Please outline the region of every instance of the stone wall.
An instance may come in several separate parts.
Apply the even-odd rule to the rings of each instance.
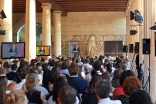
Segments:
[[[113,41],[119,40],[123,40],[124,43],[126,40],[126,21],[125,12],[69,12],[67,16],[68,17],[62,17],[61,20],[61,24],[62,44],[62,55],[68,56],[68,42],[73,41],[78,41],[80,42],[81,56],[86,56],[86,49],[87,41],[90,36],[94,36],[96,40],[96,50],[95,54],[98,55],[104,54],[104,41],[109,41],[115,40]],[[17,33],[21,26],[23,26],[25,23],[25,14],[13,14],[13,33],[15,38],[17,38]],[[42,15],[41,13],[37,13],[36,15],[37,17],[36,18],[37,22],[42,23]],[[52,35],[53,33],[53,26],[52,27]],[[53,24],[53,20],[52,23]]]
[[[82,12],[74,13],[76,12],[68,13],[67,17],[62,17],[61,25],[62,33],[62,55],[68,56],[68,42],[73,41],[79,41],[80,43],[81,56],[86,56],[86,47],[87,41],[90,36],[94,36],[96,41],[96,50],[95,54],[98,55],[103,55],[104,53],[104,41],[109,41],[115,40],[113,41],[122,40],[125,44],[126,38],[126,20],[125,13],[123,12],[95,12],[97,13],[92,12],[80,13]]]

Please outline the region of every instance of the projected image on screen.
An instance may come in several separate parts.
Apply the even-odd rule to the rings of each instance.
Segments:
[[[1,43],[2,47],[1,46],[2,50],[1,48],[2,53],[1,51],[2,55],[2,59],[6,59],[17,58],[24,58],[25,56],[25,43],[21,42],[15,42],[17,43],[9,42],[5,42]]]
[[[105,56],[121,56],[123,53],[123,41],[104,41],[104,52]]]
[[[50,46],[37,46],[36,49],[36,55],[39,56],[50,56]]]

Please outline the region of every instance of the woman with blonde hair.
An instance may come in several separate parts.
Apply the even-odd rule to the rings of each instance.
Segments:
[[[29,102],[34,103],[40,104],[44,104],[44,94],[39,91],[36,90],[36,88],[39,84],[39,80],[38,75],[34,73],[29,73],[31,74],[28,74],[26,78],[26,82],[23,86],[22,89],[25,93],[29,101]]]
[[[27,102],[27,98],[25,94],[22,90],[15,90],[11,92],[12,93],[7,94],[4,96],[4,100],[6,104],[27,104],[28,100]]]

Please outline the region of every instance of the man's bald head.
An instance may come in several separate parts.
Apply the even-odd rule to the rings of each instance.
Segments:
[[[16,82],[14,82],[10,83],[7,87],[7,90],[11,91],[19,89],[18,88],[18,86]]]
[[[38,73],[39,74],[43,73],[42,72],[42,66],[39,66],[37,67]]]

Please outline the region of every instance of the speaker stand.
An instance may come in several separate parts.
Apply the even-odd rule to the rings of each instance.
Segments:
[[[133,68],[133,64],[132,66],[134,59],[135,55],[135,51],[134,54],[131,64],[130,69],[131,71]]]
[[[149,55],[149,70],[148,68],[149,72],[149,75],[146,81],[144,87],[143,85],[143,89],[147,88],[148,86],[148,82],[149,84],[149,95],[150,93],[150,53]]]

